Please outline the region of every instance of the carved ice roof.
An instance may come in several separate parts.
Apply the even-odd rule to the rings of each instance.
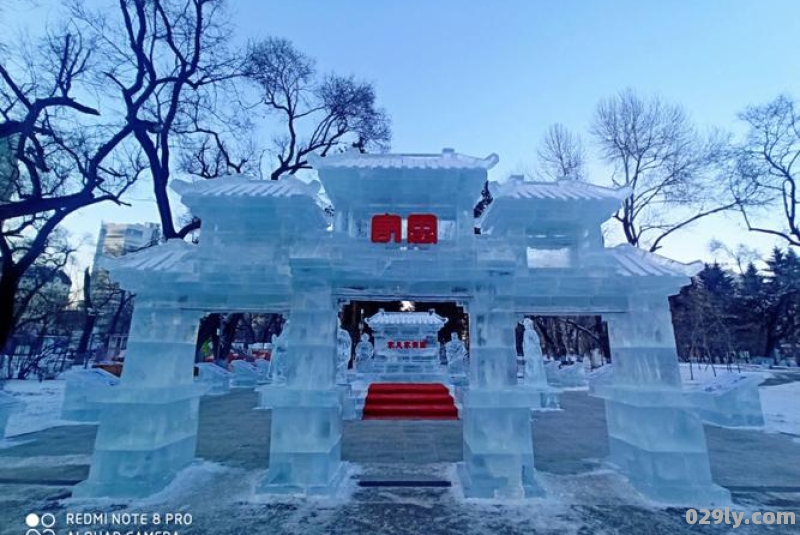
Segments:
[[[425,325],[441,327],[447,322],[447,318],[441,316],[432,311],[426,312],[386,312],[381,309],[378,313],[366,319],[366,323],[372,327],[378,325],[384,326],[389,325]]]
[[[457,153],[454,149],[446,148],[437,154],[417,154],[411,153],[399,154],[364,154],[354,151],[322,157],[313,155],[309,157],[309,161],[315,169],[336,168],[379,169],[480,169],[487,170],[495,166],[499,161],[499,157],[493,153],[484,158],[480,158]]]
[[[320,187],[318,182],[307,183],[289,175],[279,180],[262,180],[239,176],[230,176],[221,178],[191,182],[176,180],[171,182],[171,188],[183,197],[226,197],[230,198],[241,197],[281,197],[304,196],[316,198]]]
[[[177,238],[166,242],[115,258],[111,257],[103,257],[100,268],[111,270],[112,276],[119,271],[145,271],[149,273],[160,272],[191,273],[193,269],[192,258],[198,247]]]
[[[562,180],[550,182],[525,181],[520,175],[510,176],[504,183],[490,182],[490,190],[494,198],[530,199],[547,199],[568,201],[579,200],[605,200],[622,201],[631,194],[630,189],[625,187],[614,189],[599,186],[575,180]]]
[[[626,276],[658,276],[693,277],[703,269],[703,262],[697,262],[686,264],[668,259],[657,254],[648,252],[628,244],[624,244],[603,250],[616,262],[616,270],[619,275]]]

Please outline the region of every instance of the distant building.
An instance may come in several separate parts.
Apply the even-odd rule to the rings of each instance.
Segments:
[[[146,248],[157,243],[161,234],[160,225],[155,223],[138,223],[130,224],[102,222],[99,235],[92,270],[92,300],[98,314],[90,344],[91,349],[102,349],[109,355],[116,355],[125,349],[131,309],[131,301],[122,302],[123,295],[115,282],[109,279],[107,270],[102,266],[104,257],[117,257]]]
[[[130,252],[136,251],[157,243],[160,237],[160,225],[153,223],[143,223],[127,224],[102,222],[94,259],[93,270],[97,270],[100,264],[99,260],[104,256],[118,257]]]

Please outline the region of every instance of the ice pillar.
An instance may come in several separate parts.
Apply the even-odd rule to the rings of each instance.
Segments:
[[[150,495],[160,490],[170,482],[177,473],[194,459],[197,434],[199,399],[206,387],[193,384],[193,369],[196,337],[201,313],[177,309],[172,305],[162,305],[140,294],[137,299],[128,340],[124,369],[120,384],[95,397],[101,408],[98,431],[88,479],[75,487],[73,496],[102,497],[138,497]]]
[[[501,296],[489,292],[477,295],[470,307],[470,384],[464,400],[463,420],[464,460],[458,468],[466,497],[489,498],[520,498],[543,493],[535,480],[531,420],[531,407],[538,402],[538,392],[518,387],[515,342],[516,319],[513,310],[513,301],[509,295]]]
[[[259,492],[278,493],[329,494],[334,490],[342,474],[341,451],[341,429],[342,411],[340,390],[335,385],[338,320],[330,286],[323,274],[318,278],[310,278],[295,274],[290,305],[288,341],[286,356],[286,384],[263,387],[261,394],[261,404],[272,409],[269,471],[266,478],[259,487]]]
[[[665,502],[699,505],[729,501],[729,493],[712,482],[706,442],[702,423],[692,410],[683,394],[669,306],[666,297],[641,297],[632,300],[629,313],[608,316],[610,342],[614,371],[612,384],[600,388],[597,394],[605,400],[611,459],[625,474],[639,491],[651,498]]]

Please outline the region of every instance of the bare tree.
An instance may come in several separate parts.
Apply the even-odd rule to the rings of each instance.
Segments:
[[[749,108],[739,116],[749,127],[745,140],[735,148],[735,171],[733,175],[732,188],[740,211],[750,231],[778,237],[793,246],[800,246],[800,221],[798,217],[798,206],[800,202],[798,183],[800,167],[800,106],[793,98],[784,95],[767,104]]]
[[[100,81],[107,89],[106,96],[123,106],[123,121],[131,130],[152,180],[164,239],[183,238],[199,228],[201,222],[195,218],[177,228],[168,196],[168,183],[178,169],[205,178],[243,172],[249,158],[234,156],[232,136],[225,135],[244,126],[234,118],[245,114],[226,115],[220,101],[236,101],[236,85],[226,84],[241,74],[241,60],[228,47],[232,38],[223,0],[119,0],[116,16],[110,18],[102,12],[88,9],[82,1],[76,0],[71,7],[72,19],[98,43],[102,72]]]
[[[9,154],[0,169],[2,201],[0,207],[0,346],[5,344],[14,326],[14,309],[20,282],[26,272],[53,244],[53,238],[62,221],[77,210],[105,201],[123,204],[120,198],[138,177],[137,167],[123,147],[132,130],[130,126],[110,126],[101,119],[99,109],[77,99],[78,86],[88,94],[87,75],[91,67],[94,45],[73,28],[57,32],[48,32],[35,48],[9,47],[0,62],[0,147],[5,147]]]
[[[16,293],[14,307],[13,330],[22,330],[29,326],[47,322],[48,316],[61,310],[66,306],[69,298],[68,292],[61,292],[58,288],[59,284],[64,285],[68,288],[70,283],[62,280],[64,276],[64,270],[75,252],[75,248],[70,242],[65,232],[58,228],[51,236],[44,251],[39,255],[34,264],[27,270],[20,283]]]
[[[660,248],[664,239],[705,217],[737,208],[737,200],[729,197],[725,188],[719,186],[721,169],[724,161],[726,141],[721,135],[701,136],[680,106],[669,104],[656,97],[645,100],[630,90],[626,90],[613,97],[602,101],[598,105],[592,130],[604,160],[615,168],[612,178],[614,185],[630,187],[631,193],[614,217],[621,225],[626,241],[632,245],[654,251]]]
[[[541,173],[550,180],[568,179],[575,180],[585,180],[585,151],[580,136],[573,134],[563,125],[559,123],[549,126],[537,152]]]
[[[263,102],[272,113],[277,114],[284,131],[273,138],[273,150],[278,162],[268,174],[273,181],[285,174],[294,174],[303,169],[311,169],[307,159],[312,152],[324,156],[336,148],[354,147],[363,152],[373,150],[387,150],[391,137],[389,119],[383,109],[377,107],[374,87],[370,83],[357,81],[353,78],[332,74],[319,76],[313,60],[298,50],[286,39],[271,38],[251,45],[248,55],[246,73],[260,88]]]

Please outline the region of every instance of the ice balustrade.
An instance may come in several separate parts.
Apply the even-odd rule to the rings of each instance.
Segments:
[[[24,407],[24,403],[18,400],[12,396],[4,392],[0,392],[0,442],[5,437],[7,424],[9,419],[14,412],[20,410]]]
[[[254,388],[259,384],[260,373],[259,369],[253,364],[244,360],[239,359],[235,360],[232,360],[230,364],[233,375],[231,386],[235,388]]]
[[[198,381],[207,384],[209,388],[207,395],[217,396],[229,394],[231,385],[231,373],[215,363],[200,363],[194,364],[198,371]]]

